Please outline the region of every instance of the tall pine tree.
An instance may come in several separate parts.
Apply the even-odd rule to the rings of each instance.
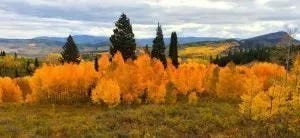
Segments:
[[[151,57],[154,58],[158,59],[164,64],[165,68],[167,63],[166,61],[165,50],[165,45],[163,35],[162,29],[160,25],[159,26],[159,22],[158,25],[157,30],[156,37],[153,41],[153,44],[151,53]]]
[[[169,50],[169,57],[171,58],[172,62],[173,65],[177,68],[179,64],[178,59],[178,45],[177,36],[176,32],[172,32],[171,36],[171,40]]]
[[[150,55],[149,47],[148,44],[147,44],[144,49],[144,53]]]
[[[127,60],[128,58],[135,59],[136,57],[135,52],[136,48],[136,44],[133,33],[129,18],[123,13],[115,24],[116,28],[113,30],[114,34],[110,37],[111,44],[112,44],[110,48],[110,53],[113,57],[115,55],[117,51],[120,51],[122,55],[124,60]]]
[[[40,65],[38,58],[35,58],[34,64],[35,68],[38,68]]]
[[[94,68],[98,73],[99,70],[98,57],[96,56],[94,60]]]
[[[63,51],[61,52],[62,58],[61,60],[64,64],[65,62],[68,63],[80,63],[80,58],[79,51],[71,35],[69,35],[69,38],[68,36],[67,41],[63,47]]]

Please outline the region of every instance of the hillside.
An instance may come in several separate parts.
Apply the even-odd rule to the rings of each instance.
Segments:
[[[259,48],[266,47],[273,47],[282,44],[287,43],[288,40],[291,39],[295,42],[293,43],[299,43],[299,41],[292,38],[285,32],[279,31],[281,32],[276,32],[263,35],[254,37],[252,38],[244,39],[239,42],[240,43],[240,47],[247,48],[252,48],[261,47]]]
[[[21,54],[19,55],[34,57],[38,56],[38,57],[47,55],[49,53],[55,53],[60,52],[61,48],[64,44],[66,40],[66,38],[62,37],[35,37],[37,38],[27,39],[6,39],[0,38],[0,50],[4,50],[8,52],[8,53],[12,53],[15,52]],[[74,38],[74,40],[78,46],[80,51],[84,53],[97,51],[100,50],[108,50],[109,48],[109,37],[98,36],[80,35],[76,35],[72,37]],[[208,37],[179,37],[178,39],[180,44],[199,42],[206,41],[213,41],[224,40],[224,38]],[[154,38],[146,38],[144,39],[136,39],[137,45],[142,47],[148,44],[150,47]],[[167,46],[168,44],[169,46],[170,38],[165,38],[165,42]]]
[[[285,38],[288,37],[286,32],[277,32],[240,40],[241,39],[229,39],[213,37],[179,37],[178,42],[180,45],[179,56],[183,58],[192,58],[206,57],[211,55],[214,56],[221,53],[225,51],[229,48],[233,46],[239,46],[242,48],[270,47],[273,47],[282,43]],[[6,39],[0,38],[0,49],[6,51],[10,53],[16,52],[24,56],[38,57],[47,55],[49,53],[55,53],[60,52],[62,46],[64,45],[66,38],[62,37],[37,37],[30,39]],[[79,48],[80,52],[86,53],[105,50],[109,49],[109,37],[100,36],[78,35],[74,35],[73,37]],[[143,39],[136,39],[137,44],[139,47],[143,47],[148,44],[150,47],[154,38],[145,38]],[[165,43],[168,47],[171,38],[165,38]],[[299,43],[298,39],[293,42]]]
[[[219,54],[223,53],[229,49],[229,48],[234,47],[239,45],[238,41],[234,40],[226,40],[224,41],[205,42],[192,43],[183,45],[179,48],[178,54],[179,52],[179,57],[183,60],[195,60],[199,62],[206,63],[209,61],[210,57],[214,57]]]

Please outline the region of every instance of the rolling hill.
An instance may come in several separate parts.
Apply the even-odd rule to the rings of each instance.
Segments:
[[[234,46],[239,46],[244,48],[263,47],[272,47],[280,44],[284,39],[288,37],[287,33],[283,32],[277,32],[246,39],[230,39],[214,37],[179,37],[178,42],[181,48],[179,53],[184,57],[193,56],[197,57],[201,56],[214,55],[226,51],[227,48]],[[60,51],[66,40],[66,38],[62,37],[49,37],[45,36],[43,37],[38,37],[30,39],[6,39],[0,38],[0,50],[4,50],[9,53],[16,52],[21,55],[28,56],[43,56],[49,53],[56,53]],[[73,37],[78,46],[80,51],[85,53],[102,50],[108,50],[110,45],[109,41],[109,37],[101,36],[79,35],[74,35]],[[153,38],[144,38],[142,39],[136,39],[137,45],[141,47],[147,45],[151,46]],[[165,38],[165,43],[168,47],[171,38]],[[299,43],[298,39],[293,42]],[[192,48],[186,48],[190,46]]]
[[[293,39],[285,32],[276,32],[274,33],[267,34],[259,36],[258,36],[251,38],[239,40],[240,41],[233,39],[216,41],[204,42],[198,42],[186,44],[182,45],[179,49],[179,57],[183,60],[190,60],[202,62],[208,62],[211,55],[213,57],[217,55],[223,54],[229,51],[230,49],[235,48],[267,48],[265,47],[271,48],[282,45],[286,45],[289,38],[290,39],[291,39],[294,44],[299,45],[299,41],[295,39]]]
[[[6,39],[0,38],[0,50],[4,50],[10,53],[16,52],[17,53],[24,56],[31,56],[35,57],[39,56],[43,56],[49,53],[56,53],[60,51],[66,40],[66,38],[62,37],[35,37],[37,38],[27,39]],[[78,35],[74,35],[73,38],[76,43],[78,46],[80,51],[85,53],[93,51],[104,50],[108,50],[110,45],[109,41],[109,37],[100,36]],[[197,42],[208,41],[215,41],[224,40],[224,38],[208,37],[179,37],[178,39],[180,44]],[[142,47],[147,45],[147,44],[151,46],[153,39],[154,38],[146,38],[144,39],[136,39],[137,45]],[[165,42],[167,46],[168,45],[170,40],[170,38],[165,38]]]
[[[290,37],[286,32],[284,32],[280,31],[280,32],[271,33],[259,36],[254,37],[252,38],[244,39],[239,42],[240,43],[240,47],[247,48],[264,47],[273,47],[282,44],[286,43],[289,39],[293,40],[294,43],[299,43],[299,41]]]

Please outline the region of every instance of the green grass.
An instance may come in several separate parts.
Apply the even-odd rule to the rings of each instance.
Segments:
[[[7,137],[95,137],[115,136],[122,137],[151,137],[155,136],[162,137],[195,137],[199,136],[206,137],[225,137],[223,136],[235,137],[256,136],[261,134],[256,133],[256,127],[260,128],[258,123],[250,121],[251,123],[245,121],[238,111],[238,104],[235,102],[228,102],[212,98],[202,98],[199,103],[192,105],[184,103],[180,103],[173,105],[140,105],[120,106],[113,108],[108,108],[90,104],[80,105],[30,105],[10,104],[0,105],[0,136]]]

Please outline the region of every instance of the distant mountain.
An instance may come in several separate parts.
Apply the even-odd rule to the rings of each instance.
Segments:
[[[54,52],[60,52],[62,47],[66,41],[66,37],[50,37],[45,36],[41,37],[38,37],[30,39],[1,39],[0,37],[0,50],[4,50],[8,52],[9,53],[17,52],[21,55],[30,56],[43,56],[49,53]],[[73,38],[76,43],[78,46],[80,51],[82,52],[86,52],[100,50],[108,50],[109,48],[110,43],[109,41],[109,37],[101,36],[79,35],[74,35]],[[209,41],[215,41],[224,40],[224,38],[208,37],[180,37],[178,38],[179,44],[180,44],[196,42]],[[153,38],[147,38],[143,39],[136,39],[138,46],[145,46],[148,44],[150,47],[152,44]],[[170,40],[170,38],[165,38],[165,42],[168,47]]]
[[[273,47],[278,45],[282,43],[285,43],[287,39],[291,39],[291,37],[285,32],[280,31],[280,32],[271,33],[259,36],[254,37],[252,38],[244,39],[239,42],[241,47],[249,48],[262,47]],[[294,43],[299,43],[299,41],[295,39],[292,39]]]
[[[72,36],[74,40],[77,44],[98,44],[100,43],[104,44],[108,44],[109,42],[109,38],[104,36],[98,36],[82,35],[75,35],[73,36]],[[65,42],[67,38],[65,37],[37,37],[32,39],[37,40],[43,40],[63,42],[63,43]]]
[[[178,44],[194,43],[196,42],[213,41],[217,41],[226,40],[226,38],[210,37],[178,37]],[[148,38],[144,39],[136,39],[137,44],[141,46],[149,45],[150,47],[152,44],[153,38]],[[170,41],[170,38],[165,38],[164,41],[166,45],[169,45]]]
[[[64,37],[38,37],[30,39],[0,39],[0,50],[4,50],[8,52],[8,53],[12,52],[16,52],[20,54],[34,56],[43,56],[49,53],[54,52],[60,52],[61,48],[64,44],[67,38]],[[237,41],[241,47],[270,47],[275,46],[282,42],[283,39],[288,36],[286,32],[276,32],[251,38],[242,40],[238,39],[230,39],[214,37],[179,37],[177,42],[181,45],[185,44],[189,45],[191,44],[212,43],[218,42],[222,43],[231,40]],[[80,52],[86,52],[100,50],[108,50],[110,45],[109,38],[110,37],[102,36],[78,35],[74,35],[73,37],[79,48]],[[153,38],[145,38],[141,39],[136,39],[137,45],[142,47],[147,45],[151,46],[152,44]],[[170,42],[170,38],[165,38],[165,43],[167,47]],[[293,41],[299,43],[298,39]]]
[[[98,44],[100,43],[104,44],[109,45],[109,37],[101,36],[80,35],[79,35],[74,35],[73,37],[74,41],[78,44]],[[212,41],[217,41],[224,40],[227,38],[209,37],[179,37],[178,39],[178,43],[181,44],[189,43],[193,42]],[[65,42],[66,40],[66,38],[62,37],[37,37],[32,39],[37,40],[43,40],[52,41]],[[141,39],[136,39],[136,41],[137,45],[142,46],[148,45],[151,46],[152,44],[153,38],[143,38]],[[169,45],[170,42],[170,38],[165,38],[165,44]]]

